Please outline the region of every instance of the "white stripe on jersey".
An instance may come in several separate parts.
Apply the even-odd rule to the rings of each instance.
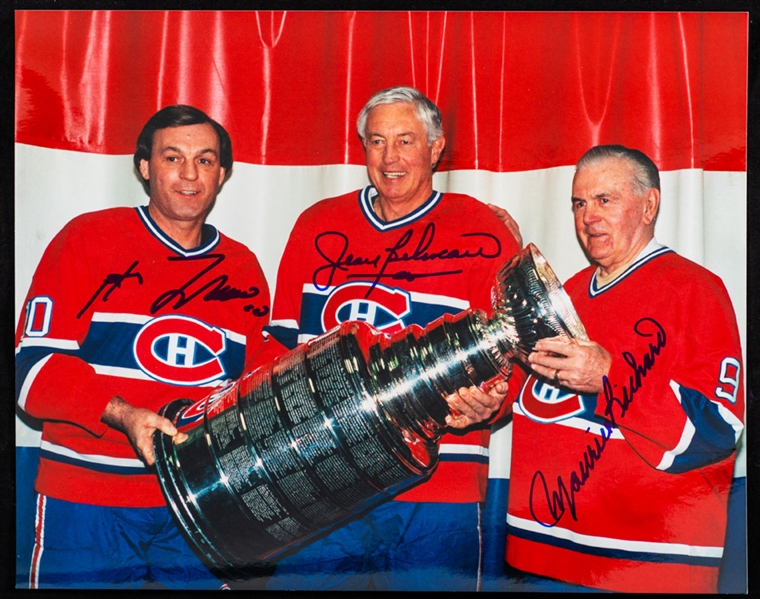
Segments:
[[[738,443],[740,437],[745,427],[741,420],[738,418],[720,402],[712,402],[716,404],[719,412],[724,421],[731,425],[734,430],[735,439],[735,443]]]
[[[39,361],[30,369],[25,378],[19,393],[18,405],[21,409],[25,409],[25,405],[30,388],[39,372],[44,366],[48,360],[53,356],[49,354]]]
[[[298,330],[298,322],[293,319],[282,319],[280,320],[272,320],[268,326],[275,327],[279,327],[287,329]]]
[[[463,455],[478,455],[486,457],[490,456],[488,448],[476,445],[456,444],[441,443],[439,447],[439,454],[443,454],[454,455],[458,454]]]
[[[629,540],[581,534],[557,526],[547,527],[532,520],[521,518],[507,514],[507,524],[515,528],[572,542],[586,546],[591,547],[668,555],[680,555],[696,557],[721,558],[723,554],[723,547],[717,546],[693,546],[689,545]]]
[[[36,338],[24,337],[20,342],[15,353],[18,354],[21,349],[29,347],[36,347],[49,348],[53,350],[62,350],[77,351],[81,348],[75,340],[55,339],[45,337],[41,338]]]
[[[35,514],[35,536],[29,575],[29,588],[34,589],[38,588],[39,582],[39,568],[44,547],[44,530],[46,507],[46,496],[38,493]]]
[[[154,382],[159,380],[148,375],[141,370],[129,368],[94,364],[89,364],[98,375],[112,376],[117,377]],[[192,387],[207,387],[212,388],[220,385],[220,379],[215,380],[199,384],[193,383]]]
[[[40,449],[66,457],[89,463],[132,468],[144,469],[145,465],[142,461],[136,458],[122,458],[92,454],[81,454],[69,448],[54,444],[46,440],[41,440]]]
[[[607,430],[606,436],[610,439],[623,440],[626,438],[618,428],[614,428],[609,431],[603,425],[598,422],[585,419],[581,417],[570,417],[565,419],[554,421],[544,424],[565,426],[585,431],[589,428],[588,433],[602,436],[602,429]],[[522,409],[519,402],[513,402],[513,413],[529,418]]]
[[[664,471],[671,467],[676,457],[682,454],[687,450],[693,439],[696,430],[692,422],[687,416],[681,436],[678,443],[673,449],[665,451],[660,462],[656,467],[656,469]],[[680,404],[683,402],[680,394],[680,385],[671,379],[670,385]]]

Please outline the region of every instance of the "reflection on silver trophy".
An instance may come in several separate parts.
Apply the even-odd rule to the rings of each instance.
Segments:
[[[387,337],[363,322],[347,322],[246,375],[196,404],[177,399],[162,410],[189,439],[177,445],[159,432],[154,437],[158,477],[169,506],[198,553],[227,580],[244,579],[250,569],[428,478],[438,463],[438,443],[450,410],[445,398],[462,387],[487,384],[510,373],[512,359],[525,361],[538,339],[557,336],[586,339],[586,333],[559,281],[540,252],[531,244],[502,266],[492,290],[492,317],[479,309],[441,317],[423,329],[412,326]]]

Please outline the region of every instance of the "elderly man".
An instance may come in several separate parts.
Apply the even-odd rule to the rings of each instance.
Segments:
[[[660,202],[659,169],[641,152],[620,146],[597,146],[579,160],[572,186],[572,204],[578,238],[592,264],[571,278],[565,286],[592,341],[539,340],[530,359],[532,371],[513,406],[513,453],[507,523],[507,562],[532,590],[565,590],[563,583],[623,592],[715,592],[724,541],[727,499],[732,478],[736,444],[743,428],[744,402],[741,343],[731,302],[720,278],[655,241],[654,228]]]
[[[195,107],[179,105],[164,108],[150,118],[138,137],[134,163],[149,194],[148,206],[113,208],[79,216],[66,225],[48,246],[34,276],[17,330],[16,376],[18,406],[43,422],[39,471],[35,484],[37,495],[35,541],[30,576],[31,588],[135,588],[218,589],[223,584],[200,563],[186,544],[167,509],[155,475],[152,436],[156,429],[178,438],[184,435],[156,411],[179,396],[195,400],[207,396],[211,387],[239,376],[261,343],[261,333],[269,313],[269,289],[256,257],[244,246],[204,223],[233,164],[230,138],[223,127]]]
[[[520,248],[515,238],[487,205],[465,195],[433,191],[433,172],[445,146],[440,111],[429,99],[413,88],[397,87],[376,93],[358,116],[357,129],[364,146],[370,186],[314,204],[300,216],[292,231],[279,268],[271,334],[291,347],[335,327],[340,321],[362,319],[389,333],[409,325],[424,326],[445,313],[458,313],[467,308],[490,309],[490,288],[500,266]],[[480,504],[484,499],[487,480],[489,421],[501,407],[508,387],[504,380],[485,392],[479,388],[462,389],[448,401],[456,413],[447,420],[451,431],[443,436],[440,447],[441,462],[430,479],[280,561],[268,589],[303,589],[477,590],[481,565]]]

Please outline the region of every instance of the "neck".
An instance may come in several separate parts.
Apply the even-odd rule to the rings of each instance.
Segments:
[[[187,221],[173,220],[166,218],[149,203],[148,210],[151,217],[159,228],[170,238],[184,249],[189,250],[197,247],[201,244],[204,219],[196,219]]]
[[[384,198],[379,195],[374,198],[372,206],[374,211],[383,221],[388,222],[404,217],[423,205],[432,194],[432,187],[427,194],[421,199],[416,198],[408,200],[404,199],[393,200]]]
[[[625,262],[606,268],[602,265],[598,265],[597,272],[597,282],[601,285],[605,285],[613,281],[626,271],[630,266],[641,254],[653,239],[652,235],[642,243],[644,244],[639,244],[635,250],[629,254],[629,258]]]

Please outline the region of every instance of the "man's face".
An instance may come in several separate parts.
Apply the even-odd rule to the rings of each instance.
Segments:
[[[378,105],[369,112],[366,127],[365,151],[369,178],[377,190],[382,200],[413,209],[428,199],[432,192],[433,165],[437,162],[445,143],[444,138],[440,137],[429,147],[424,126],[416,116],[413,103],[398,103]]]
[[[149,213],[164,230],[176,227],[189,227],[203,223],[225,177],[225,169],[219,165],[219,141],[216,131],[209,123],[198,124],[160,129],[155,132],[150,160],[142,160],[140,164],[140,174],[150,182],[150,192]]]
[[[610,274],[634,259],[652,238],[654,219],[659,201],[659,193],[654,188],[642,196],[635,193],[633,185],[633,167],[627,160],[616,158],[608,158],[576,172],[572,187],[572,201],[577,235],[588,256],[600,266],[603,274]]]

